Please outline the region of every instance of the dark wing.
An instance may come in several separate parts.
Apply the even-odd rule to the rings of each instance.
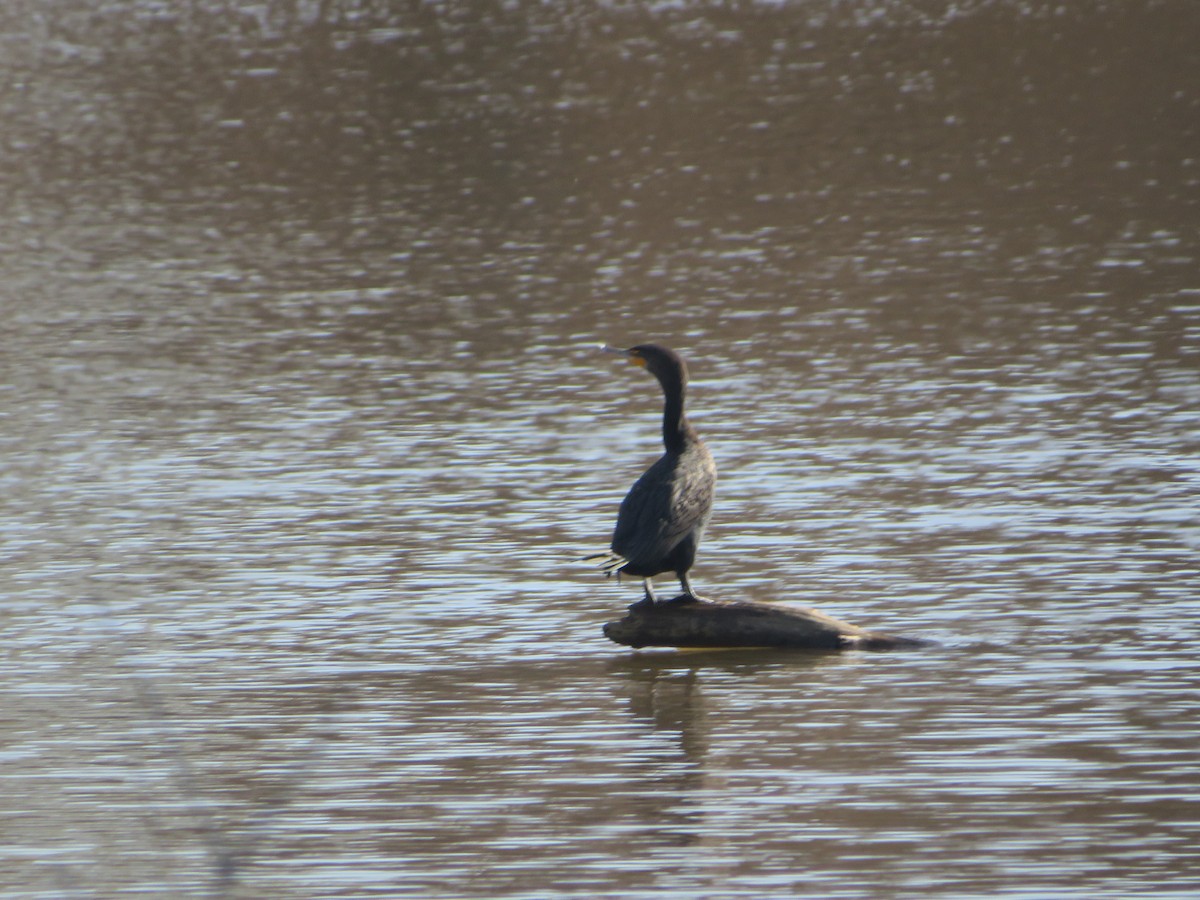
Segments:
[[[715,483],[715,467],[705,448],[699,444],[681,455],[665,454],[641,476],[622,502],[612,544],[613,550],[628,560],[632,569],[646,568],[664,570],[671,553],[683,539],[706,524],[711,509]]]

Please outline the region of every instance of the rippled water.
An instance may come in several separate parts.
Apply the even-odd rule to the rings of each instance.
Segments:
[[[1200,665],[1196,664],[1200,474],[1200,280],[1197,276],[1197,9],[1188,4],[1112,2],[1046,9],[999,1],[914,8],[888,3],[478,5],[254,4],[55,0],[0,11],[2,394],[0,613],[0,892],[7,897],[118,896],[737,897],[1190,896],[1200,889]],[[657,450],[658,389],[593,347],[654,339],[672,343],[692,362],[694,417],[722,471],[714,522],[692,576],[713,596],[795,600],[867,626],[937,639],[937,649],[897,654],[629,653],[599,630],[640,595],[637,583],[609,583],[577,559],[606,545],[620,496]]]

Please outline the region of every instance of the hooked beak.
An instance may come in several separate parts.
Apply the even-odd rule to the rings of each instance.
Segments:
[[[640,354],[633,350],[628,350],[614,347],[607,345],[599,345],[602,351],[627,357],[632,364],[644,367],[645,361]]]

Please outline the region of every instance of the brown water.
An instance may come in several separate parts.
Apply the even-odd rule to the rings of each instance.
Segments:
[[[0,14],[0,309],[3,313],[0,598],[0,893],[11,898],[142,896],[251,897],[1185,897],[1200,891],[1200,474],[1200,54],[1200,5],[1179,2],[967,3],[589,4],[367,4],[54,0],[6,4]],[[868,626],[937,638],[939,649],[907,654],[629,653],[599,631],[640,595],[575,560],[606,545],[620,496],[657,450],[657,387],[592,348],[654,339],[670,342],[692,360],[694,416],[722,470],[714,522],[693,574],[698,588],[717,597],[796,600]]]

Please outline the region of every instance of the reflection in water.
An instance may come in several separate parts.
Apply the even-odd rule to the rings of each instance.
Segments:
[[[1107,2],[1044,12],[1009,2],[961,2],[940,12],[880,3],[651,6],[260,4],[61,0],[31,15],[22,3],[0,9],[5,213],[0,222],[2,460],[0,889],[14,896],[176,892],[199,896],[890,896],[1191,894],[1199,887],[1196,628],[1200,287],[1197,283],[1194,5]],[[628,387],[590,347],[648,340],[677,345],[691,360],[698,421],[723,475],[697,576],[720,596],[798,600],[863,624],[936,637],[944,649],[892,655],[627,654],[600,636],[625,594],[576,561],[605,544],[622,490],[653,455],[657,401]]]

